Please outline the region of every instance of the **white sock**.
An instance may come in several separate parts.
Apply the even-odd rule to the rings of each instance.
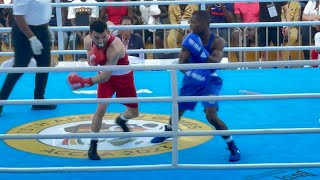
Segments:
[[[122,120],[128,121],[130,119],[125,118],[123,114],[121,114],[120,117]]]
[[[231,135],[230,137],[224,140],[228,143],[232,141],[233,141],[233,139]]]
[[[91,138],[91,140],[98,140],[98,138]],[[99,133],[97,132],[90,132],[93,133]]]

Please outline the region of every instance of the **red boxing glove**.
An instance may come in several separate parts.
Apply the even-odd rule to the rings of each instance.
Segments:
[[[89,54],[89,62],[88,62],[90,66],[105,65],[107,59],[106,58],[106,51],[103,47],[103,49],[100,49],[94,45],[91,49],[91,50]]]
[[[92,79],[90,78],[84,78],[76,74],[70,74],[67,79],[69,84],[72,88],[74,90],[79,89],[85,87],[92,86],[93,84]]]

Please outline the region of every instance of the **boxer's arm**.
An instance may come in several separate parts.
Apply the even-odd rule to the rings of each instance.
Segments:
[[[179,60],[179,64],[187,64],[189,60],[189,59],[191,56],[191,54],[189,50],[183,47],[182,46],[180,53]],[[184,73],[188,70],[179,70],[183,73]]]
[[[87,60],[89,63],[90,57],[90,52],[92,44],[92,40],[90,36],[91,35],[87,35],[84,39],[84,48],[86,49],[87,53]]]
[[[108,48],[106,52],[107,57],[107,61],[105,65],[104,66],[118,65],[117,64],[119,59],[123,57],[125,54],[125,48],[123,44],[119,38],[116,38],[113,42]],[[108,81],[112,74],[112,71],[102,71],[101,73],[96,76],[92,77],[92,80],[94,84]]]
[[[210,63],[220,63],[221,59],[222,61],[223,55],[223,51],[225,44],[225,40],[222,38],[218,36],[216,36],[214,41],[212,42],[211,47],[212,50],[207,62]]]

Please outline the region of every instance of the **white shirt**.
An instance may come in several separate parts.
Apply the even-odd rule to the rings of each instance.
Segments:
[[[13,0],[13,15],[23,15],[28,25],[40,25],[48,23],[50,20],[52,12],[51,0]]]
[[[74,19],[76,16],[76,10],[82,8],[91,8],[91,18],[99,18],[99,7],[97,6],[69,6],[68,11],[68,17],[66,18],[70,19]],[[82,3],[82,1],[80,0],[75,0],[70,3]],[[98,1],[92,0],[87,0],[86,2],[96,3]]]
[[[310,0],[309,0],[304,9],[303,14],[310,15],[320,15],[319,12],[319,7],[316,8],[316,1]]]
[[[139,9],[141,13],[142,19],[143,17],[144,24],[151,24],[147,22],[149,22],[149,18],[152,16],[161,14],[161,11],[159,7],[157,6],[159,5],[152,5],[148,6],[144,5],[141,5],[140,4]],[[160,18],[156,19],[155,20],[154,24],[160,24]],[[143,1],[145,0],[141,0],[139,1]],[[156,1],[158,0],[154,0],[152,1]]]

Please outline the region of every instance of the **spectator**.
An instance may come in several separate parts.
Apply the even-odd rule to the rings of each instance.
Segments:
[[[126,49],[144,49],[144,45],[141,36],[132,33],[132,30],[126,29],[128,30],[119,30],[119,34],[118,36],[122,41],[123,42]],[[123,25],[132,25],[132,21],[130,17],[126,16],[125,16],[120,20],[120,24]],[[139,57],[139,54],[131,54],[131,56],[134,56]]]
[[[317,33],[316,33],[314,37],[315,43],[315,45],[316,49],[312,50],[311,53],[311,59],[314,60],[320,60],[320,55],[319,57],[320,49],[320,32],[319,32]],[[320,67],[320,66],[312,66],[315,67]]]
[[[284,36],[284,45],[289,46],[294,46],[298,45],[299,37],[299,31],[297,26],[290,26],[289,29],[288,35]],[[301,13],[301,7],[299,2],[297,1],[288,1],[288,8],[290,19],[290,21],[300,21]],[[284,54],[284,60],[288,60],[291,59],[294,51],[285,51]],[[284,13],[282,13],[282,18],[284,22]],[[298,59],[300,59],[299,57]]]
[[[233,3],[224,3],[226,4],[221,3],[220,4],[216,4],[208,5],[207,8],[211,15],[211,23],[232,23],[234,20],[234,16],[233,11],[234,13],[234,7]],[[233,30],[228,30],[231,28],[211,28],[212,32],[223,38],[227,42],[225,46],[229,46],[230,40],[229,38],[232,31]],[[224,52],[224,56],[226,57],[227,56],[227,52]]]
[[[9,9],[7,8],[0,8],[0,27],[7,27],[7,18],[9,14]],[[0,36],[1,43],[0,44],[0,51],[2,51],[2,43],[7,44],[5,45],[9,45],[9,38],[8,33],[2,33]],[[4,4],[4,1],[2,0],[0,0],[0,4]]]
[[[244,23],[259,22],[259,3],[257,2],[242,2],[240,3],[234,3],[234,7],[235,21],[238,23]],[[242,47],[245,39],[246,44],[243,45],[246,46],[253,46],[257,43],[255,42],[256,38],[256,28],[254,27],[247,27],[245,28],[235,28],[234,32],[233,33],[233,45],[236,47]],[[240,58],[239,52],[235,52],[237,57],[238,61],[243,60],[241,55],[241,57]]]
[[[71,21],[67,18],[68,16],[68,7],[61,7],[61,14],[62,22],[62,26],[71,26]],[[68,49],[69,43],[69,37],[71,36],[71,32],[65,31],[63,31],[63,35],[64,49]],[[49,24],[52,28],[53,27],[57,26],[56,11],[56,7],[53,7],[52,11],[52,15]],[[63,54],[59,54],[58,61],[62,61],[64,60],[64,56]],[[55,31],[54,33],[54,37],[57,37],[53,40],[56,42],[58,42],[54,40],[57,39],[58,39],[58,31]],[[61,2],[65,3],[71,1],[69,0],[61,0]],[[53,4],[55,1],[56,0],[52,0]]]
[[[158,5],[140,5],[138,10],[137,13],[137,14],[141,15],[140,18],[141,24],[148,25],[157,25],[161,24],[160,17],[162,14],[161,10]],[[164,48],[164,42],[163,44],[164,34],[164,30],[162,29],[149,29],[141,31],[140,30],[140,35],[143,37],[145,42],[149,39],[152,41],[153,41],[153,37],[155,37],[155,48],[160,49]],[[154,54],[154,59],[156,55],[157,58],[159,54]],[[152,0],[140,0],[143,1],[150,1]],[[154,0],[152,1],[157,1],[158,0]]]
[[[319,8],[319,0],[315,1],[311,0],[309,0],[305,7],[303,12],[302,19],[304,21],[318,21],[318,23],[320,19]],[[302,37],[302,45],[305,46],[310,46],[311,44],[312,37],[316,36],[315,35],[319,30],[314,26],[302,26],[302,31],[301,29]],[[305,59],[308,60],[310,59],[310,50],[303,50]],[[311,30],[311,35],[310,33]]]
[[[101,7],[100,18],[101,19],[106,21],[110,21],[115,25],[119,25],[120,23],[121,18],[125,16],[130,16],[128,17],[133,18],[133,10],[131,6],[109,6],[105,7]],[[104,0],[107,2],[125,2],[128,0]]]
[[[199,10],[199,9],[198,5],[192,4],[185,4],[175,5],[171,4],[173,5],[169,5],[169,11],[168,9],[169,19],[171,24],[188,24],[188,21],[193,13],[194,12]],[[186,30],[184,29],[171,29],[169,32],[167,39],[168,47],[169,48],[175,48],[179,47],[183,38],[186,33]]]
[[[168,5],[159,5],[160,11],[161,9],[161,14],[159,15],[161,24],[167,24],[169,23],[168,14]]]
[[[281,22],[281,13],[283,9],[285,19],[288,23],[290,20],[290,18],[288,10],[288,3],[286,2],[259,2],[260,9],[259,14],[259,21],[262,22]],[[271,42],[272,42],[274,46],[279,46],[283,44],[283,35],[286,35],[288,32],[288,28],[289,27],[285,26],[281,29],[278,28],[280,27],[259,27],[258,30],[258,43],[259,47],[262,47],[269,46]],[[261,60],[263,61],[267,60],[267,55],[265,51],[261,51]],[[276,58],[282,60],[283,60],[283,55],[281,50],[279,53],[279,57]]]
[[[68,17],[71,21],[72,26],[88,26],[90,22],[99,18],[99,7],[97,6],[69,6],[68,11]],[[86,32],[82,32],[78,31],[72,33],[69,39],[71,49],[77,49],[76,46],[79,42],[83,42],[84,37],[86,36]],[[74,3],[89,2],[94,3],[97,1],[93,0],[75,0],[70,3]],[[76,55],[75,54],[73,58],[76,62],[81,56],[81,58],[85,58],[87,57]]]

